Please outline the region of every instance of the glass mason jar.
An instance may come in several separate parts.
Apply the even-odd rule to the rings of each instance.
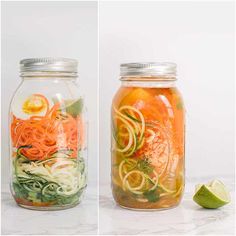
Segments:
[[[113,100],[111,113],[112,119],[112,145],[111,149],[112,157],[112,190],[114,199],[120,206],[131,209],[151,209],[149,210],[171,208],[178,205],[183,194],[184,188],[184,169],[185,135],[185,112],[183,102],[180,94],[178,90],[175,86],[176,76],[176,65],[173,63],[130,63],[121,65],[121,75],[120,79],[122,84],[115,96]]]
[[[12,99],[10,107],[10,147],[11,169],[11,188],[12,194],[17,204],[23,207],[38,210],[54,210],[68,208],[72,207],[80,203],[82,195],[86,186],[87,157],[86,150],[87,143],[86,132],[87,123],[83,98],[79,92],[79,88],[76,83],[77,75],[77,61],[71,59],[49,58],[34,58],[20,61],[22,82],[16,91]]]

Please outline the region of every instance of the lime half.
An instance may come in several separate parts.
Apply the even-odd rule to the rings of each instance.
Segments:
[[[193,199],[196,203],[205,208],[215,209],[221,207],[230,202],[230,196],[229,192],[221,181],[217,180],[214,180],[207,184],[200,184],[196,185],[195,192],[195,196],[194,194]]]

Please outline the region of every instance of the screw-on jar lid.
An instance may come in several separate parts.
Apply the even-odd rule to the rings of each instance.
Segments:
[[[78,64],[77,60],[64,58],[32,58],[28,59],[24,59],[20,61],[20,68],[21,72],[60,72],[73,73],[77,73],[77,68]]]
[[[175,63],[167,62],[146,62],[142,63],[131,63],[121,64],[120,67],[120,72],[121,80],[126,80],[125,76],[126,77],[164,77],[169,80],[176,80],[176,65]]]

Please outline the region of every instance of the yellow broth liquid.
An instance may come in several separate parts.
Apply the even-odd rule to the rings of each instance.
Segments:
[[[120,205],[124,207],[136,209],[161,209],[174,207],[180,202],[184,188],[184,135],[185,131],[184,108],[181,96],[176,87],[166,88],[124,87],[121,87],[113,99],[112,108],[112,145],[111,149],[112,155],[112,190],[115,201]]]

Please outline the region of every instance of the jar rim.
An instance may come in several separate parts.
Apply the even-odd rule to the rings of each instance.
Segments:
[[[125,63],[120,65],[120,72],[121,80],[176,80],[176,69],[177,65],[175,63],[169,62],[138,62],[134,63]]]

